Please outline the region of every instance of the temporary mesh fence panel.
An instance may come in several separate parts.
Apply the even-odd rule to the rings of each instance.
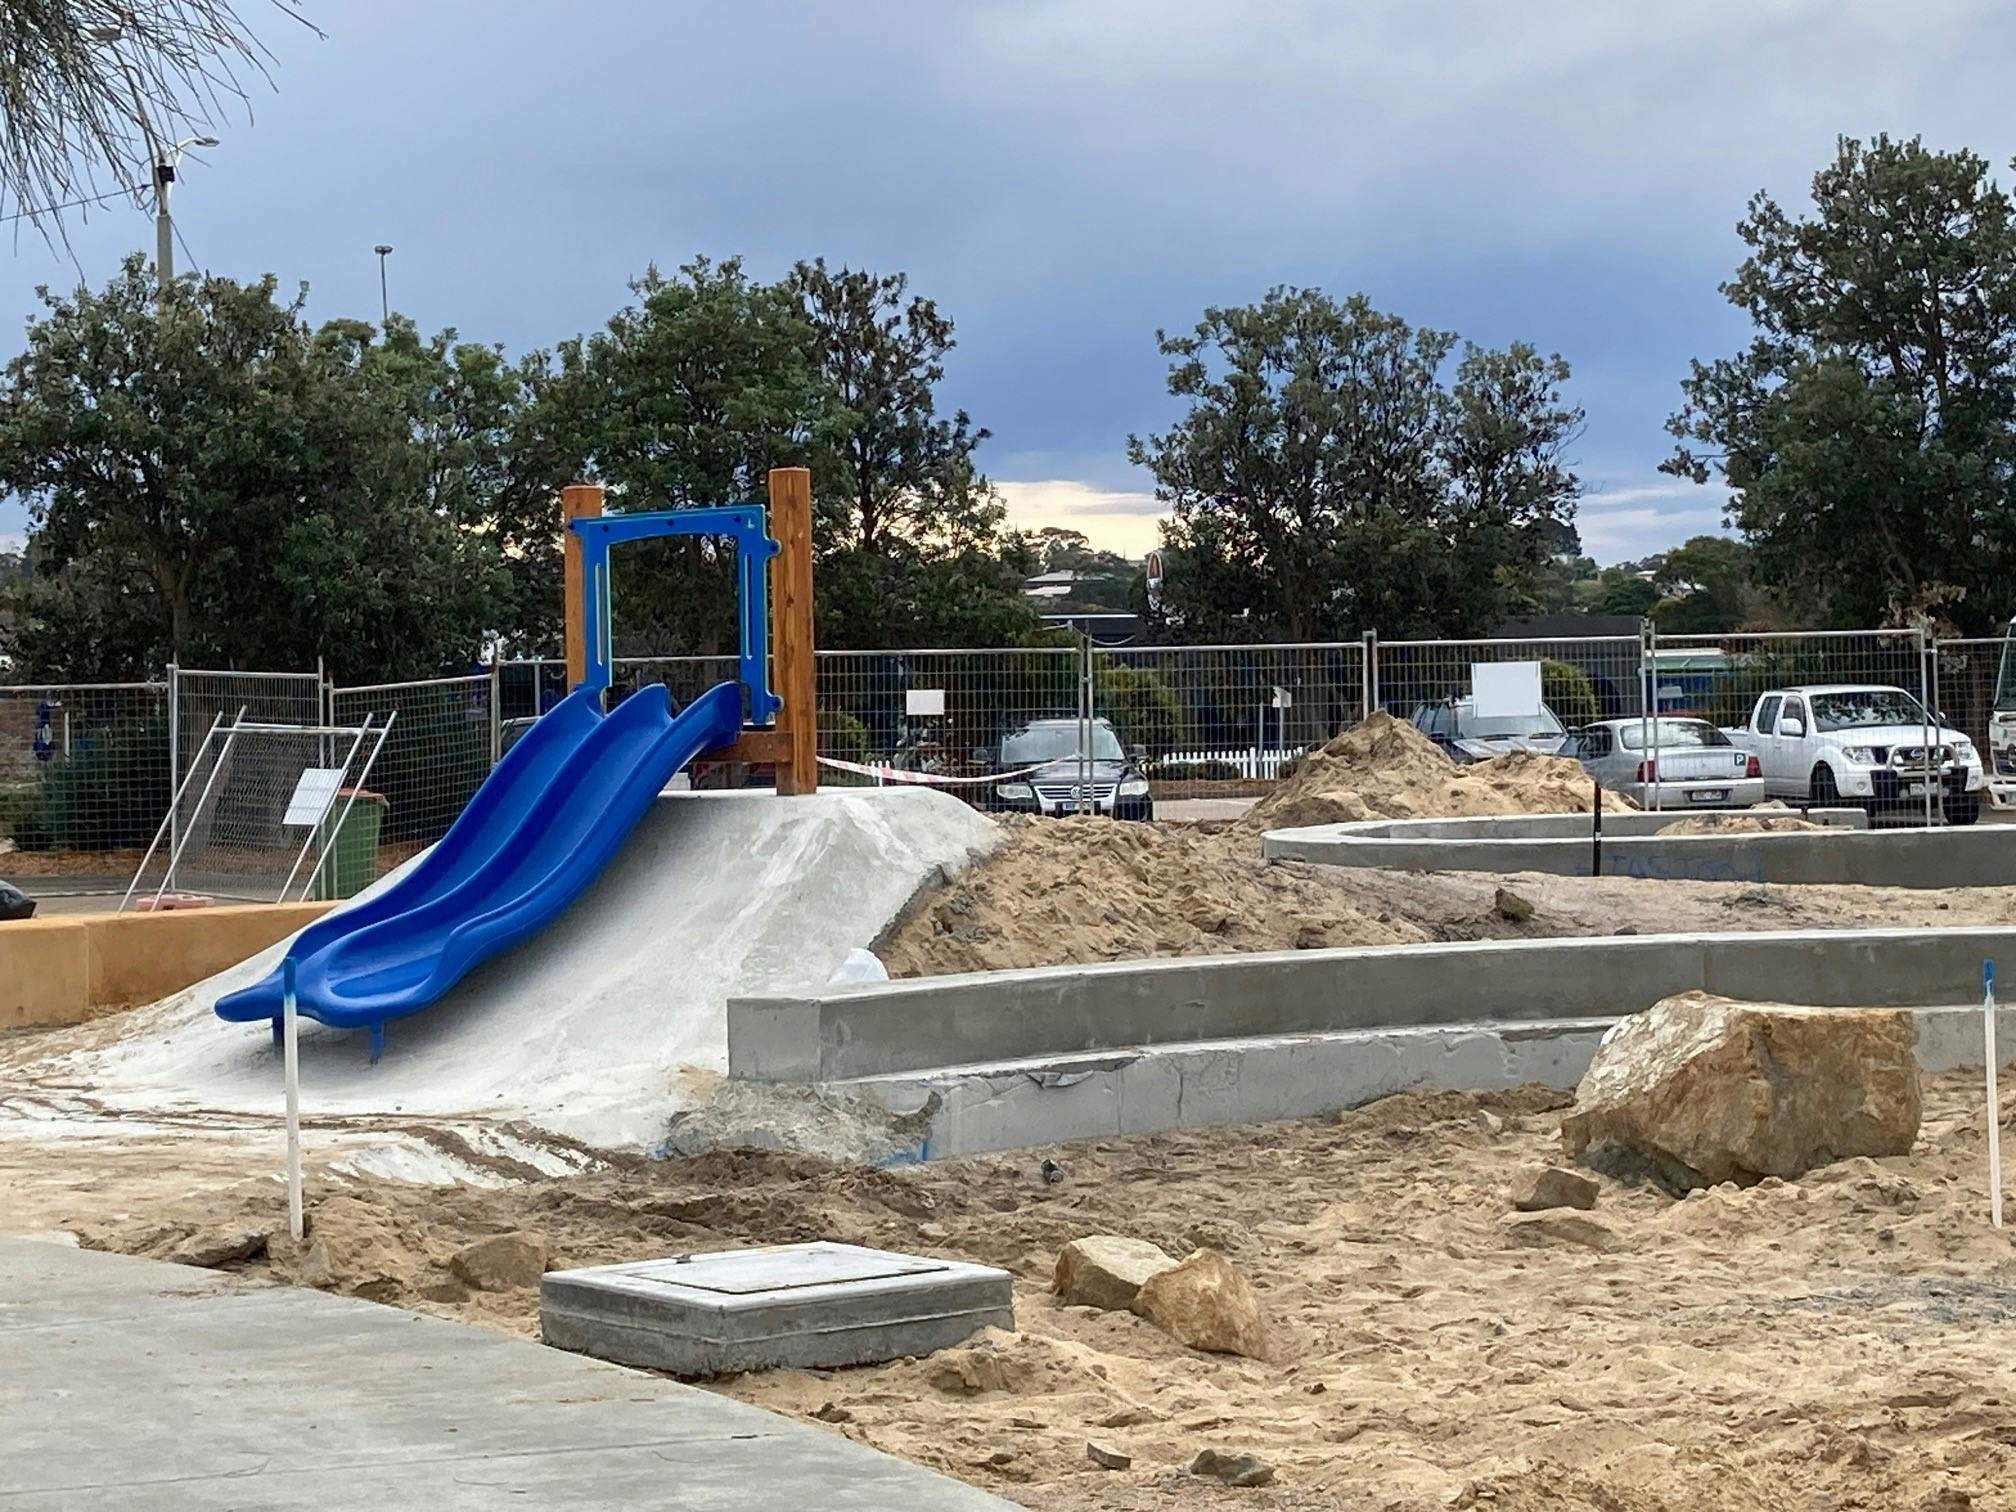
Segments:
[[[1474,665],[1534,661],[1541,665],[1542,701],[1560,726],[1571,728],[1597,720],[1641,713],[1643,701],[1641,686],[1643,642],[1634,636],[1580,638],[1378,641],[1373,678],[1375,706],[1407,721],[1427,707],[1470,699]]]
[[[487,775],[502,731],[493,727],[492,680],[488,674],[330,690],[331,723],[340,727],[392,723],[370,777],[370,790],[384,798],[380,836],[380,870],[386,869],[442,837]]]
[[[1654,652],[1656,699],[1660,712],[1694,714],[1724,728],[1745,725],[1760,695],[1775,689],[1804,685],[1867,684],[1898,687],[1918,698],[1927,692],[1922,636],[1910,630],[1705,635],[1658,635]]]
[[[167,811],[170,793],[168,688],[165,682],[100,685],[0,686],[0,839],[11,843],[0,873],[36,879],[31,890],[43,893],[98,891],[122,886]]]
[[[1935,683],[1933,703],[1946,715],[1949,725],[1970,737],[1986,759],[1990,750],[1990,722],[1997,706],[1999,674],[2005,642],[2001,637],[1977,639],[1951,639],[1937,642],[1934,664]],[[2016,698],[2010,699],[2009,707],[2016,708]]]
[[[638,689],[651,684],[664,684],[667,688],[675,710],[683,707],[720,682],[737,680],[739,673],[739,659],[732,655],[714,656],[621,657],[612,659],[610,708]]]
[[[178,784],[194,762],[196,750],[214,721],[227,726],[235,722],[242,710],[245,721],[314,727],[324,722],[323,684],[316,673],[218,671],[177,668],[171,673],[175,714],[176,778]]]
[[[316,727],[239,729],[228,722],[204,734],[189,753],[190,775],[176,799],[176,821],[135,877],[131,898],[137,903],[164,889],[238,901],[268,902],[308,895],[344,807],[349,788],[371,753],[376,739],[332,734]],[[328,802],[303,805],[300,795],[320,793]],[[310,771],[324,774],[322,781],[302,779]]]
[[[1002,738],[1034,720],[1076,720],[1083,658],[1080,648],[1069,646],[1007,649],[820,652],[817,659],[818,751],[822,757],[937,776],[969,778],[991,770]],[[973,803],[985,805],[990,791],[984,783],[950,788]],[[821,773],[821,783],[871,782],[875,780],[828,768]]]
[[[1123,746],[1144,749],[1153,796],[1164,798],[1255,795],[1263,791],[1298,754],[1359,721],[1363,714],[1365,651],[1362,642],[1270,645],[1098,648],[1091,650],[1094,713],[1112,724]]]

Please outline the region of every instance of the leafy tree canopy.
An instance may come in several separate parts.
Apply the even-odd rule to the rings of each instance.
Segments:
[[[1667,422],[1679,444],[1665,470],[1704,483],[1719,474],[1732,491],[1727,513],[1752,548],[1753,577],[1815,620],[1839,626],[1897,623],[1934,611],[1970,634],[1988,633],[2009,611],[2016,542],[2016,223],[1985,158],[1880,136],[1866,144],[1846,137],[1813,182],[1814,213],[1797,219],[1760,191],[1737,228],[1750,253],[1723,291],[1756,327],[1748,347],[1732,356],[1692,364],[1681,409]]]
[[[1160,336],[1171,392],[1186,410],[1168,433],[1129,440],[1130,458],[1154,473],[1158,496],[1172,505],[1163,598],[1188,635],[1304,640],[1346,637],[1372,626],[1389,635],[1479,633],[1517,601],[1503,568],[1535,564],[1556,549],[1581,487],[1566,461],[1583,413],[1562,396],[1568,365],[1520,343],[1500,352],[1457,343],[1454,334],[1413,327],[1356,296],[1340,302],[1314,289],[1277,288],[1256,306],[1208,310],[1190,335]]]

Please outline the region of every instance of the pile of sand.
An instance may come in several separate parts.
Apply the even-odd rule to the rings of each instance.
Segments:
[[[1798,1179],[1702,1191],[1683,1201],[1606,1179],[1591,1213],[1515,1216],[1506,1197],[1522,1165],[1559,1162],[1560,1093],[1413,1091],[1333,1118],[1092,1142],[898,1170],[832,1166],[800,1156],[729,1151],[493,1188],[337,1180],[310,1170],[311,1246],[288,1242],[273,1138],[241,1156],[242,1181],[192,1190],[193,1140],[0,1142],[0,1184],[28,1226],[76,1228],[94,1246],[158,1255],[202,1234],[264,1231],[266,1252],[233,1268],[534,1336],[537,1290],[471,1291],[450,1262],[472,1240],[511,1231],[543,1238],[556,1268],[739,1245],[823,1238],[998,1264],[1014,1274],[1017,1334],[988,1330],[941,1354],[862,1369],[760,1372],[717,1382],[715,1389],[943,1470],[1045,1512],[1220,1508],[1434,1512],[1743,1512],[1855,1506],[1908,1512],[2016,1506],[2016,1448],[2004,1409],[2016,1329],[2015,1244],[1986,1222],[1979,1071],[1926,1077],[1924,1128],[1911,1156],[1843,1161]],[[1047,1287],[1059,1246],[1099,1231],[1146,1239],[1177,1255],[1202,1245],[1223,1251],[1252,1283],[1279,1348],[1274,1362],[1191,1352],[1132,1314],[1057,1306]],[[1178,1473],[1204,1447],[1262,1456],[1279,1470],[1274,1488],[1226,1493]],[[1086,1458],[1088,1438],[1132,1456],[1131,1469],[1104,1472]],[[122,1178],[122,1161],[149,1161],[147,1184]],[[1063,1167],[1055,1183],[1038,1173],[1045,1153]]]
[[[1802,818],[1788,810],[1758,813],[1695,815],[1660,827],[1657,833],[1668,836],[1713,835],[1824,830],[1830,826]]]
[[[1270,829],[1392,818],[1451,817],[1530,813],[1588,812],[1595,785],[1574,759],[1517,752],[1466,765],[1458,765],[1414,727],[1381,711],[1306,755],[1292,773],[1238,821],[1240,829],[1255,833]],[[1624,811],[1635,806],[1616,794],[1605,793],[1604,808]]]
[[[1164,956],[1224,955],[1248,951],[1486,939],[1844,927],[1948,927],[2016,920],[2016,888],[1899,889],[1836,885],[1770,886],[1733,882],[1649,881],[1634,878],[1371,870],[1262,858],[1252,834],[1235,828],[1075,819],[1007,821],[1001,846],[949,884],[921,894],[873,947],[894,976],[917,976]],[[1533,906],[1531,917],[1509,918],[1495,904],[1501,886]]]

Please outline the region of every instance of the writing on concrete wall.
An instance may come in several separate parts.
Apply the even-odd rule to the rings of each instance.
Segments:
[[[1607,870],[1613,874],[1653,880],[1725,881],[1762,883],[1764,879],[1760,857],[1748,856],[1735,860],[1705,857],[1630,856],[1614,858]]]

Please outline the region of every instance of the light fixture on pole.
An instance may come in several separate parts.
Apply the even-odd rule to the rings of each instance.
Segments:
[[[157,135],[142,99],[138,82],[127,60],[114,48],[124,34],[118,25],[102,25],[89,30],[90,39],[113,50],[113,56],[129,87],[136,119],[147,145],[156,211],[157,281],[163,289],[174,279],[173,226],[170,210],[170,194],[183,153],[191,146],[210,148],[219,145],[218,138],[208,135],[192,136],[170,145],[163,142]]]
[[[373,248],[380,262],[381,288],[381,330],[385,323],[389,322],[389,299],[387,288],[386,259],[394,250],[393,245],[380,243]]]

